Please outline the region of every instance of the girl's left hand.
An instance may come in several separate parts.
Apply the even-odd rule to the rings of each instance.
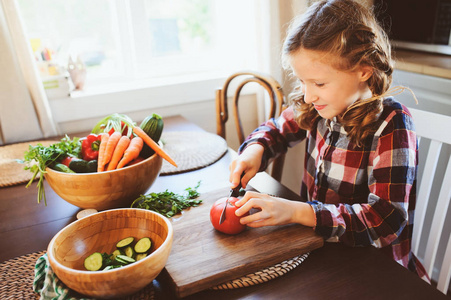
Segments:
[[[260,211],[241,218],[240,222],[251,227],[257,227],[279,225],[283,225],[293,223],[299,223],[308,226],[314,226],[315,217],[312,209],[309,204],[303,202],[286,200],[286,199],[270,196],[266,194],[262,194],[257,192],[248,191],[243,198],[234,203],[239,207],[236,211],[235,214],[240,217],[254,208]]]

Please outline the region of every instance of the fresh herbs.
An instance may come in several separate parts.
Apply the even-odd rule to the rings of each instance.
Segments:
[[[45,169],[52,164],[62,159],[67,156],[72,156],[79,157],[81,148],[81,144],[78,138],[73,138],[72,140],[66,135],[61,141],[46,147],[41,144],[34,146],[29,145],[29,151],[25,153],[23,161],[18,161],[21,163],[26,163],[25,170],[29,170],[34,174],[26,186],[28,188],[39,173],[40,177],[37,186],[38,190],[37,201],[39,204],[43,198],[46,206],[46,201],[44,185],[44,174],[46,173]]]
[[[179,213],[184,209],[193,206],[197,206],[203,201],[195,199],[200,195],[197,190],[199,187],[201,182],[199,181],[197,185],[193,188],[189,187],[185,189],[186,193],[185,195],[181,195],[168,191],[157,193],[151,193],[144,195],[142,195],[133,202],[131,206],[133,208],[139,208],[151,210],[159,213],[167,217],[171,217]]]

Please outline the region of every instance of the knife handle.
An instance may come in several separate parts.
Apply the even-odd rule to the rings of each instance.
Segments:
[[[245,174],[244,172],[243,172],[240,177],[240,181],[238,185],[234,188],[232,190],[231,196],[236,197],[237,197],[239,196],[239,192],[242,187],[241,181]]]

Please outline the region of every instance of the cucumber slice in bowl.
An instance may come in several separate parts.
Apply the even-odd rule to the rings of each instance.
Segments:
[[[128,264],[135,262],[136,260],[132,258],[125,255],[120,255],[116,256],[115,260],[120,263],[125,265]]]
[[[138,261],[145,258],[147,255],[147,253],[138,253],[136,256],[136,261]]]
[[[96,271],[100,270],[103,264],[103,258],[101,253],[97,252],[95,252],[87,257],[84,261],[84,266],[87,270],[92,271]]]
[[[136,253],[145,253],[149,251],[152,245],[151,239],[147,237],[143,237],[145,238],[142,238],[135,244],[134,249]]]
[[[119,241],[116,245],[117,248],[119,249],[124,248],[132,244],[134,240],[134,237],[129,237],[125,238]]]
[[[134,258],[135,254],[135,252],[131,246],[127,246],[123,251],[124,254],[129,257]]]
[[[134,241],[137,240],[133,237],[127,237],[116,243],[116,248],[112,254],[96,252],[87,257],[84,262],[85,269],[89,271],[94,271],[103,270],[107,271],[133,263],[146,257],[150,252],[153,243],[149,237],[140,238],[135,244]]]

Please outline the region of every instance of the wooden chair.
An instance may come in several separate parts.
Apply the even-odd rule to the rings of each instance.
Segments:
[[[440,242],[447,244],[443,261],[438,271],[437,289],[447,295],[451,274],[451,239],[448,233],[443,233],[444,226],[446,217],[449,213],[451,196],[451,154],[444,157],[441,153],[442,146],[447,145],[451,145],[451,117],[409,108],[413,116],[419,142],[427,144],[426,139],[430,140],[426,158],[424,162],[420,160],[419,170],[423,170],[422,174],[418,174],[418,189],[413,231],[412,248],[413,252],[421,259],[421,255],[418,255],[420,246],[426,246],[423,263],[428,274],[432,278],[435,263]],[[440,164],[446,163],[448,159],[444,177],[434,178],[437,170]],[[429,214],[427,214],[428,209],[433,210],[433,216],[428,218]],[[439,195],[437,200],[431,198],[431,194]],[[428,224],[432,221],[430,227],[424,225]],[[434,187],[439,190],[433,191]],[[435,200],[436,202],[435,207],[433,207]]]
[[[276,116],[276,110],[277,112],[277,116],[284,110],[284,94],[281,86],[274,78],[269,75],[250,71],[236,72],[227,78],[222,89],[216,89],[216,96],[217,128],[217,134],[224,138],[226,137],[226,126],[229,116],[227,101],[227,94],[231,81],[241,79],[242,81],[237,87],[233,95],[233,115],[240,145],[244,142],[245,137],[238,109],[238,102],[240,98],[241,89],[248,83],[253,82],[260,84],[268,93],[270,98],[270,103],[268,119]],[[285,154],[275,159],[272,164],[271,176],[280,182],[281,179]]]

